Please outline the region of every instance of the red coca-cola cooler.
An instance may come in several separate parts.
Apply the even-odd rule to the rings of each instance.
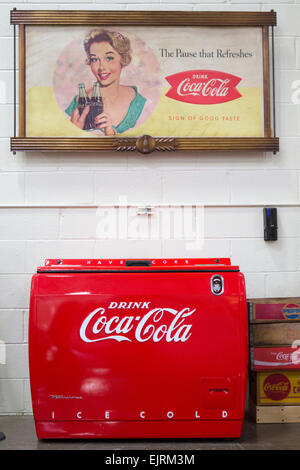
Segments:
[[[221,259],[81,260],[46,260],[45,265],[38,269],[32,280],[29,329],[30,380],[34,415],[38,438],[193,438],[237,437],[241,435],[245,404],[248,360],[248,326],[244,277],[237,266],[232,266],[229,259]]]

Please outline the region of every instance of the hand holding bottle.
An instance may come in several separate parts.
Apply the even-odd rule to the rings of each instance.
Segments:
[[[79,109],[77,108],[74,110],[71,116],[71,122],[81,129],[84,129],[85,121],[90,109],[90,106],[85,106],[83,109],[81,115]]]
[[[104,112],[100,114],[94,119],[95,126],[100,129],[104,132],[106,136],[111,136],[116,134],[115,130],[113,128],[111,116],[107,113]]]

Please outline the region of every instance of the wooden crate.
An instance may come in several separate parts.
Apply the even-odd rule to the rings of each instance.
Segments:
[[[265,323],[258,323],[250,325],[250,342],[251,346],[259,346],[284,345],[292,345],[292,343],[298,339],[300,343],[300,322],[292,322],[287,322]]]
[[[250,409],[251,415],[256,423],[260,424],[265,423],[300,423],[300,406],[257,406],[252,403]]]
[[[266,372],[251,372],[250,377],[250,393],[251,399],[255,405],[262,406],[279,406],[277,407],[295,405],[300,406],[300,371],[290,371],[276,370],[278,371]]]
[[[256,299],[248,299],[248,303],[249,319],[251,323],[260,322],[265,322],[269,321],[273,322],[280,321],[300,321],[300,298],[278,298]]]
[[[255,346],[250,348],[250,365],[252,370],[257,371],[282,370],[300,370],[300,347],[293,348],[287,345],[279,346],[274,346]]]

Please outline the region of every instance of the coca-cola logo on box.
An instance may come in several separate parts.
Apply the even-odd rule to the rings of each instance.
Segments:
[[[135,341],[141,342],[152,341],[156,343],[161,341],[170,342],[186,342],[191,336],[191,332],[192,324],[187,322],[187,318],[191,316],[197,310],[187,307],[177,310],[172,308],[158,307],[150,309],[144,314],[141,310],[148,307],[151,302],[140,302],[141,308],[137,311],[137,315],[111,315],[110,309],[119,308],[113,305],[121,305],[116,302],[111,302],[107,310],[103,307],[97,308],[87,315],[80,328],[80,336],[83,341],[89,343],[107,340],[114,340],[119,342],[126,341],[130,342]],[[133,308],[137,302],[130,302]],[[127,306],[124,308],[131,308]]]
[[[190,71],[186,71],[167,76],[166,79],[171,86],[170,90],[166,94],[166,96],[175,100],[193,104],[200,104],[204,105],[213,104],[217,104],[232,101],[242,96],[236,88],[236,87],[241,80],[241,78],[224,72],[209,70],[194,70]]]
[[[281,374],[273,374],[268,376],[265,380],[263,384],[263,390],[265,394],[268,398],[272,400],[279,401],[285,399],[289,395],[291,388],[291,384],[289,380],[285,375]]]

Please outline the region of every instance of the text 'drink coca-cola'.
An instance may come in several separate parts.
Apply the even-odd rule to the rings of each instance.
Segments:
[[[192,309],[187,307],[180,310],[176,310],[171,308],[154,308],[150,310],[145,314],[122,316],[109,314],[109,309],[115,308],[113,304],[118,304],[112,301],[107,310],[102,307],[97,308],[88,315],[83,322],[80,329],[80,336],[83,341],[88,343],[109,340],[114,340],[119,342],[126,341],[132,342],[133,341],[143,342],[150,341],[157,343],[163,340],[167,342],[186,342],[191,336],[192,323],[186,323],[186,319],[195,313],[196,309]],[[147,308],[151,302],[143,302]],[[134,304],[134,302],[129,303]]]

